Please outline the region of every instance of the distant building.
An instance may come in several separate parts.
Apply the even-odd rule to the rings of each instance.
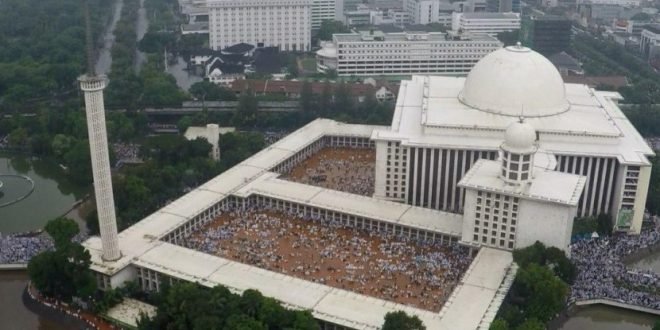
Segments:
[[[322,22],[326,20],[334,21],[336,18],[336,3],[343,0],[313,0],[311,8],[311,28],[314,30],[318,30],[320,27]]]
[[[240,43],[246,43],[261,47],[276,46],[282,51],[308,51],[311,47],[311,14],[312,0],[273,0],[266,2],[259,0],[208,0],[206,5],[209,9],[209,29],[210,47],[215,50],[222,49]]]
[[[467,74],[477,61],[489,53],[502,47],[502,43],[495,38],[485,35],[477,35],[433,32],[429,33],[421,32],[386,33],[371,30],[359,33],[337,34],[333,35],[333,43],[325,46],[317,52],[317,66],[320,72],[329,69],[335,69],[340,76],[353,76],[404,75],[418,74],[449,75],[459,76]],[[336,51],[336,67],[332,67],[335,61],[332,56]]]
[[[650,59],[657,57],[660,53],[660,26],[646,26],[642,31],[640,41],[640,52],[645,58]]]
[[[207,62],[206,67],[205,76],[208,81],[223,86],[229,86],[233,81],[238,80],[245,79],[245,70],[244,66],[225,62],[222,57],[215,57]]]
[[[498,12],[502,13],[511,12],[520,13],[520,0],[486,0],[486,12]]]
[[[440,10],[440,0],[404,0],[403,5],[404,10],[409,14],[410,20],[412,24],[427,24],[432,23],[438,21],[438,18]]]
[[[194,140],[200,138],[207,140],[211,144],[212,148],[209,155],[213,160],[219,161],[220,157],[219,138],[220,134],[224,134],[235,131],[235,128],[231,127],[220,127],[216,124],[209,124],[204,127],[196,127],[192,126],[187,128],[186,132],[184,133],[184,137],[188,140]]]
[[[519,13],[454,13],[452,17],[452,31],[466,32],[476,34],[482,34],[495,35],[501,32],[503,32],[519,30],[521,22]]]
[[[568,50],[570,46],[572,24],[570,20],[564,17],[548,15],[542,16],[534,16],[526,17],[523,21],[521,31],[521,38],[524,45],[538,52],[547,56]]]
[[[562,74],[562,77],[565,83],[586,85],[592,88],[604,89],[611,90],[617,90],[622,87],[630,85],[630,82],[626,76],[599,76],[577,75],[570,75]]]

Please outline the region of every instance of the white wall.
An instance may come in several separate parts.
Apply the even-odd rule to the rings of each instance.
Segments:
[[[129,265],[115,274],[111,278],[111,287],[114,288],[123,287],[124,283],[134,281],[137,279],[137,273],[135,267]]]
[[[473,243],[480,244],[479,242],[474,242],[473,238],[474,228],[475,213],[476,205],[477,191],[473,189],[465,189],[465,193],[463,213],[463,217],[462,236],[461,240],[465,242],[469,242]]]
[[[547,246],[553,246],[568,252],[574,217],[577,215],[577,207],[573,207],[547,202],[543,202],[525,199],[521,199],[519,205],[518,222],[516,232],[516,249],[523,248],[532,245],[538,240]]]
[[[387,141],[375,141],[376,149],[375,177],[375,184],[374,197],[385,199],[385,185],[386,175],[387,147]]]

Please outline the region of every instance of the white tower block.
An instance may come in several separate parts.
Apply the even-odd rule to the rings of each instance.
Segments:
[[[106,79],[105,75],[97,76],[82,75],[79,79],[81,87],[84,93],[86,112],[94,186],[99,224],[102,243],[103,259],[107,261],[113,261],[119,259],[121,255],[118,244],[118,237],[109,159],[105,117],[103,90],[106,86]]]

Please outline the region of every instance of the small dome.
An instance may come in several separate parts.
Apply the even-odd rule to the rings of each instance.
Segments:
[[[569,105],[566,99],[564,82],[556,67],[542,55],[525,47],[519,45],[508,47],[492,52],[480,60],[469,73],[459,96],[460,101],[473,108],[492,113],[509,116],[537,117],[554,115],[568,110]]]
[[[510,124],[507,128],[505,134],[505,140],[503,148],[506,150],[519,153],[528,153],[535,150],[536,132],[534,128],[528,123],[521,121],[517,121]]]

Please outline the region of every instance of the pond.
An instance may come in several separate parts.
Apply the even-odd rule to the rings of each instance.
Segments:
[[[29,177],[34,183],[34,190],[24,199],[5,207],[0,208],[0,233],[7,233],[31,231],[41,229],[48,220],[63,215],[69,211],[77,200],[81,199],[87,191],[86,187],[81,187],[68,180],[63,169],[53,161],[32,159],[27,157],[0,153],[0,175],[16,175]],[[0,176],[0,180],[4,182],[0,196],[0,205],[11,202],[30,192],[30,181],[17,177]]]

